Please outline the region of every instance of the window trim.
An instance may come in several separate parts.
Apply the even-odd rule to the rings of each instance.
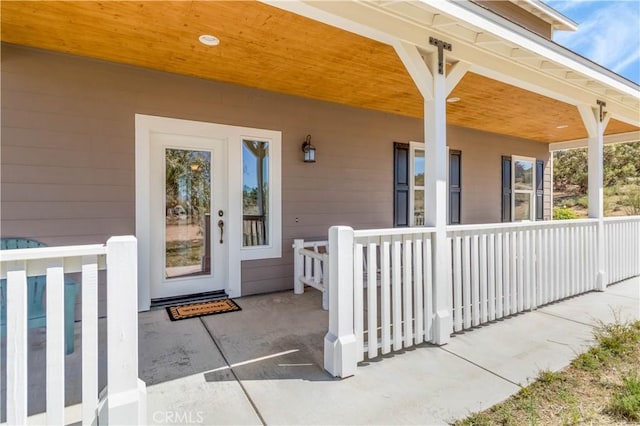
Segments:
[[[282,250],[282,211],[281,194],[282,190],[281,177],[281,141],[278,135],[270,135],[256,129],[251,133],[240,133],[237,149],[233,149],[229,164],[241,164],[236,169],[237,184],[233,184],[232,188],[238,188],[239,194],[239,208],[241,223],[238,236],[233,234],[232,238],[237,239],[239,243],[241,260],[253,260],[275,258],[280,258]],[[268,167],[269,198],[268,207],[268,220],[267,227],[269,231],[269,244],[258,246],[244,246],[242,240],[243,192],[243,170],[242,153],[244,140],[254,140],[268,143],[269,148]],[[230,166],[230,181],[233,173]],[[236,159],[232,158],[237,155]]]
[[[511,155],[511,222],[531,222],[536,221],[536,172],[537,162],[536,158],[515,155]],[[515,184],[515,164],[517,161],[528,162],[532,164],[532,186],[531,190],[516,189]],[[530,219],[526,220],[515,220],[515,206],[516,194],[523,193],[530,195],[530,210],[529,215]]]

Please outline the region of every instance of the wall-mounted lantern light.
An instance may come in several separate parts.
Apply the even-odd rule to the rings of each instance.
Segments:
[[[315,163],[316,161],[316,149],[311,143],[311,136],[309,135],[308,134],[305,140],[302,145],[302,150],[304,154],[304,162],[307,163]]]

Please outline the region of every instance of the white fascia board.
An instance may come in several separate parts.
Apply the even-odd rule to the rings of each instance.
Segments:
[[[634,142],[640,141],[640,130],[631,132],[608,135],[604,135],[604,145]],[[552,143],[549,144],[549,152],[576,148],[587,147],[588,143],[588,138],[584,138],[582,139],[578,139],[560,142]]]
[[[561,30],[576,31],[578,27],[578,24],[561,13],[539,0],[508,0],[522,8],[519,2],[525,3],[532,8],[537,10],[539,13],[545,16],[539,18],[552,25],[553,27]]]
[[[392,46],[399,40],[416,45],[423,51],[434,52],[434,47],[428,44],[429,36],[435,37],[453,43],[453,50],[445,53],[450,62],[461,61],[471,64],[470,71],[573,105],[595,105],[597,99],[605,98],[607,102],[607,110],[614,118],[632,125],[640,126],[640,117],[636,109],[606,96],[599,95],[595,92],[540,69],[517,62],[499,54],[483,49],[471,42],[458,38],[454,34],[429,26],[429,22],[421,25],[412,20],[400,16],[388,10],[384,10],[371,3],[354,1],[259,0],[264,3]],[[429,9],[430,2],[435,4],[431,13],[439,13],[440,7],[448,9],[444,13],[461,13],[461,24],[467,19],[475,21],[490,28],[494,31],[480,29],[477,31],[496,32],[499,39],[511,44],[513,32],[509,33],[505,28],[456,5],[444,0],[422,0],[422,3],[413,3]],[[593,79],[607,85],[600,73],[590,70],[599,77]],[[630,87],[626,86],[634,98],[640,98],[640,91],[633,92]],[[528,40],[526,48],[539,49],[532,41]],[[551,61],[562,56],[559,52],[555,52]],[[530,37],[534,35],[530,32],[518,27]],[[527,39],[523,35],[519,34],[518,39]],[[562,48],[563,54],[568,52]]]
[[[503,39],[536,53],[540,56],[563,65],[592,79],[603,83],[619,91],[640,99],[640,88],[619,76],[614,77],[606,74],[590,61],[553,42],[535,34],[528,30],[518,25],[505,20],[494,13],[486,10],[470,2],[465,1],[419,0],[419,2],[431,8],[466,22],[484,31],[489,32]]]

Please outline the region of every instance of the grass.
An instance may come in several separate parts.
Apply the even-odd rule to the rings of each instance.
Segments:
[[[640,321],[625,323],[618,321],[612,324],[600,324],[593,330],[596,344],[586,352],[577,356],[567,368],[559,372],[541,371],[535,381],[505,401],[482,412],[476,413],[456,422],[455,425],[476,426],[501,425],[526,425],[631,424],[640,423]]]

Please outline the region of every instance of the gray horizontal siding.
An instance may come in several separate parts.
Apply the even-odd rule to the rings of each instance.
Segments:
[[[292,287],[292,242],[294,238],[326,239],[329,226],[340,224],[360,229],[392,226],[393,143],[423,140],[423,124],[420,120],[273,93],[238,86],[2,44],[2,157],[1,180],[2,204],[0,208],[2,235],[35,238],[52,245],[103,243],[110,235],[135,234],[135,113],[146,114],[282,131],[283,258],[242,262],[243,295]],[[451,148],[462,150],[462,218],[464,223],[499,221],[499,155],[515,154],[539,157],[547,145],[463,129],[450,127],[448,133]],[[302,163],[301,143],[308,133],[317,149],[317,164]]]

